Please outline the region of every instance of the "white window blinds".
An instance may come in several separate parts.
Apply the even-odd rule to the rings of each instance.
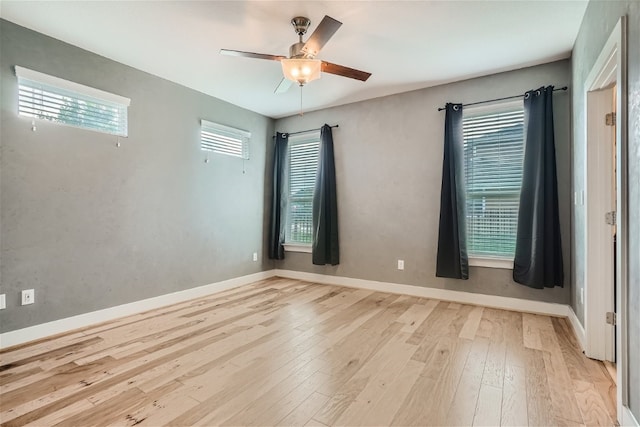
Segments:
[[[524,150],[524,115],[522,105],[498,112],[464,117],[463,122],[467,211],[467,248],[470,257],[489,257],[514,259],[520,193],[522,177]]]
[[[289,184],[287,226],[285,239],[287,243],[300,244],[312,244],[312,208],[319,153],[319,132],[305,134],[290,136],[289,141]]]
[[[250,132],[219,124],[211,122],[205,120],[201,120],[201,149],[205,151],[210,151],[231,156],[238,157],[245,159],[249,159],[249,143],[251,136]]]
[[[54,122],[126,137],[128,133],[128,126],[127,111],[131,101],[126,98],[97,89],[17,66],[15,70],[18,78],[19,91],[18,96],[18,113],[24,116],[46,120]]]

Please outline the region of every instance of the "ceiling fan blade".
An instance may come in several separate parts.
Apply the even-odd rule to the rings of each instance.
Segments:
[[[274,92],[274,93],[278,94],[287,92],[290,88],[293,82],[292,81],[285,78],[282,78],[282,79],[277,87]]]
[[[304,45],[301,51],[308,56],[315,57],[321,49],[329,40],[340,27],[342,23],[326,15]]]
[[[259,59],[274,60],[279,61],[286,58],[286,56],[275,55],[255,53],[242,51],[224,49],[220,49],[220,54],[230,56],[243,57]]]
[[[333,74],[358,80],[362,81],[366,81],[371,75],[371,73],[366,72],[351,68],[323,61],[322,60],[322,72]]]

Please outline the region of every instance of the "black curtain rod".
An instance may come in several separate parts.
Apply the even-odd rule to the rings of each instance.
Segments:
[[[289,133],[285,132],[284,133],[290,136],[291,135],[293,135],[305,133],[317,131],[318,131],[322,128],[318,128],[316,129],[312,129],[301,131]],[[338,125],[332,125],[334,126],[330,126],[330,128],[337,128],[340,126]],[[277,136],[275,135],[272,137],[274,138]]]
[[[500,98],[493,99],[482,101],[475,102],[473,103],[463,104],[463,107],[476,105],[493,102],[498,101],[518,98],[524,96],[524,94],[520,95],[517,95]],[[553,91],[564,91],[568,89],[568,88],[569,87],[566,86],[559,88],[554,88]],[[446,109],[446,107],[440,107],[437,111],[441,111]]]

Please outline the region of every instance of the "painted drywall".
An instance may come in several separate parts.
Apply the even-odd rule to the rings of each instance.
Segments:
[[[1,123],[1,293],[7,293],[7,309],[0,311],[0,331],[4,332],[270,269],[273,263],[263,256],[266,144],[273,132],[273,120],[18,26],[5,20],[0,21]],[[99,133],[37,120],[37,132],[31,131],[31,120],[17,115],[17,83],[13,68],[15,64],[131,98],[129,113],[129,137],[120,139]],[[250,161],[210,153],[208,164],[199,147],[199,122],[201,118],[251,131]],[[35,289],[35,305],[18,306],[20,289]],[[259,262],[252,261],[253,252],[259,252]]]
[[[566,60],[543,65],[308,113],[277,120],[275,130],[290,132],[318,127],[325,123],[339,126],[334,132],[339,218],[341,262],[336,267],[312,265],[310,254],[287,252],[284,260],[276,262],[276,268],[478,293],[561,303],[569,303],[570,287],[570,104],[570,92],[557,92],[554,97],[554,105],[563,251],[565,262],[565,287],[540,290],[528,288],[512,281],[512,270],[471,267],[468,281],[437,278],[435,274],[443,148],[444,114],[436,109],[448,102],[471,102],[519,94],[544,85],[566,86],[570,81],[570,62]],[[405,260],[405,271],[397,270],[397,259]]]
[[[629,346],[629,405],[636,419],[640,419],[640,3],[636,0],[624,1],[591,1],[588,6],[575,45],[572,58],[573,110],[574,136],[573,144],[574,180],[575,191],[582,191],[585,187],[585,152],[586,148],[585,127],[585,81],[608,38],[621,16],[626,15],[628,19],[628,127],[629,177],[629,301],[628,312],[629,326],[628,330]],[[580,302],[579,294],[584,284],[585,270],[584,256],[585,240],[585,216],[584,207],[576,205],[573,219],[575,226],[575,285],[571,300],[571,304],[579,319],[584,325],[584,308]]]

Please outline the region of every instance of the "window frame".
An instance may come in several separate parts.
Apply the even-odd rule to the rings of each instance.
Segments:
[[[128,98],[78,83],[16,65],[14,68],[17,79],[18,91],[18,97],[17,108],[19,116],[32,120],[38,120],[90,131],[127,138],[128,134],[128,108],[132,100]],[[110,130],[68,122],[59,119],[60,108],[56,117],[44,115],[44,97],[42,100],[43,104],[30,107],[35,111],[40,111],[40,116],[36,113],[29,114],[23,113],[22,108],[27,108],[26,102],[22,105],[23,101],[22,86],[34,90],[40,85],[40,91],[55,95],[52,99],[57,97],[64,98],[77,102],[91,102],[102,107],[116,108],[121,115],[118,125],[118,130]],[[91,123],[100,122],[96,120]]]
[[[200,119],[200,150],[207,152],[238,158],[245,160],[249,160],[250,156],[250,148],[251,132],[237,128],[204,119]],[[239,154],[234,153],[231,149],[225,150],[215,145],[215,138],[210,138],[210,141],[203,139],[203,132],[218,136],[220,138],[233,138],[239,141],[241,145],[240,149],[241,153]]]
[[[287,193],[286,194],[286,226],[284,247],[285,251],[294,252],[311,253],[312,249],[312,242],[303,242],[290,240],[291,220],[291,213],[290,209],[291,205],[291,151],[294,146],[302,144],[314,143],[317,145],[316,160],[316,169],[313,175],[314,183],[314,192],[315,190],[315,181],[317,174],[317,168],[319,159],[320,145],[320,130],[316,131],[306,132],[302,134],[294,135],[289,135],[286,171],[287,171],[286,182]],[[308,199],[312,205],[313,199],[313,191]]]
[[[504,101],[483,105],[463,108],[463,120],[467,117],[474,117],[518,110],[524,111],[524,102],[521,98],[517,100]],[[467,247],[469,266],[473,266],[502,269],[513,269],[514,261],[514,257],[493,256],[481,254],[473,255],[469,251]],[[523,135],[522,154],[524,159],[526,132],[525,119],[523,115]],[[465,201],[467,197],[468,191],[465,185]],[[469,234],[469,225],[467,220],[467,237]],[[466,166],[466,158],[462,160]],[[465,171],[465,182],[466,180],[466,169]]]

